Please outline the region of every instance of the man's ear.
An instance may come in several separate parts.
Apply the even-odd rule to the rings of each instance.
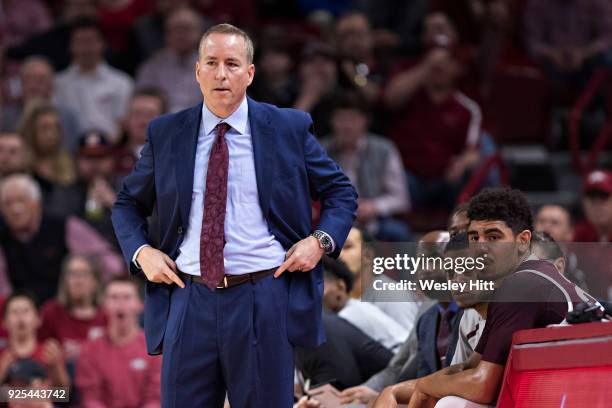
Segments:
[[[565,275],[566,263],[565,257],[560,257],[553,262],[558,271],[563,275]]]
[[[345,281],[341,279],[337,279],[336,281],[337,289],[344,293],[347,292],[347,287]]]
[[[518,246],[519,254],[523,255],[524,254],[530,251],[531,237],[531,231],[529,230],[524,230],[518,234],[517,235],[515,241]]]

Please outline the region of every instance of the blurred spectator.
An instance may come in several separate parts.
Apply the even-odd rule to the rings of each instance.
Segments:
[[[460,92],[455,85],[460,68],[459,62],[449,49],[438,47],[432,49],[418,65],[411,69],[400,73],[390,80],[385,91],[384,100],[389,108],[393,110],[393,115],[388,126],[388,135],[398,146],[408,173],[408,181],[411,199],[415,208],[422,208],[428,205],[436,205],[450,208],[461,187],[467,179],[470,170],[480,162],[478,147],[480,137],[482,116],[479,105]]]
[[[450,216],[447,224],[447,228],[450,238],[452,238],[456,235],[462,232],[466,231],[469,223],[469,219],[467,217],[467,213],[468,203],[464,203],[455,207],[452,212]]]
[[[313,119],[315,126],[315,134],[320,137],[328,135],[331,129],[330,118],[335,93],[338,91],[338,71],[336,63],[336,57],[333,48],[325,43],[316,42],[308,44],[303,51],[301,63],[298,69],[299,73],[299,82],[301,86],[293,107],[310,113]]]
[[[397,352],[398,348],[408,336],[409,332],[381,310],[370,303],[351,298],[349,294],[352,288],[353,276],[351,272],[342,261],[327,257],[323,259],[324,285],[323,306],[349,322],[393,352]]]
[[[299,89],[299,85],[295,77],[292,75],[293,63],[291,55],[287,47],[278,40],[271,39],[264,42],[258,50],[256,63],[257,73],[252,84],[248,89],[249,96],[259,101],[273,104],[280,107],[291,107],[297,97]]]
[[[116,239],[110,218],[110,209],[116,198],[115,190],[119,187],[113,174],[115,159],[112,147],[108,139],[102,132],[91,130],[83,134],[80,139],[77,157],[78,177],[77,181],[70,187],[62,190],[57,196],[63,203],[64,213],[77,216],[86,221],[92,227],[107,241],[117,247]]]
[[[3,115],[3,125],[6,130],[15,131],[19,119],[30,104],[43,102],[46,103],[52,103],[54,73],[53,68],[45,58],[36,56],[28,57],[22,64],[20,70],[21,92],[21,100],[16,104],[4,108]],[[74,151],[80,129],[79,121],[75,114],[70,108],[59,105],[55,105],[59,115],[64,133],[64,146],[70,151]]]
[[[114,172],[119,175],[124,176],[131,172],[136,162],[140,156],[140,152],[146,141],[148,125],[151,120],[167,111],[166,99],[162,93],[156,88],[143,88],[135,91],[131,98],[128,108],[127,115],[124,121],[124,131],[119,141],[116,151],[114,152],[115,164]]]
[[[402,293],[398,296],[389,296],[370,289],[374,275],[371,272],[375,254],[374,242],[369,234],[361,228],[353,227],[350,231],[340,254],[340,258],[346,265],[353,275],[353,287],[350,293],[351,298],[370,303],[377,307],[399,324],[409,333],[416,323],[418,312],[424,300],[410,293]],[[377,276],[377,280],[381,280],[386,283],[391,283],[395,281],[384,274]]]
[[[525,40],[527,48],[533,57],[543,61],[548,69],[551,79],[577,85],[584,85],[597,60],[601,60],[604,53],[609,53],[612,48],[612,3],[608,0],[529,0],[524,14],[525,26]]]
[[[99,305],[102,286],[101,275],[92,262],[86,257],[75,255],[70,255],[63,261],[57,296],[44,304],[42,308],[42,324],[39,335],[41,339],[53,338],[59,341],[62,346],[66,361],[74,363],[78,359],[83,342],[95,339],[103,335],[106,324],[106,318]]]
[[[356,11],[345,14],[337,21],[335,30],[336,44],[339,62],[340,82],[341,86],[359,91],[368,102],[372,103],[378,100],[381,82],[383,81],[382,74],[381,58],[376,58],[374,54],[374,36],[367,15]]]
[[[99,23],[109,48],[117,54],[122,56],[124,61],[132,57],[131,52],[129,48],[130,34],[132,27],[137,18],[147,14],[153,10],[152,2],[148,0],[98,0],[99,14]]]
[[[198,44],[203,31],[203,22],[199,15],[189,8],[179,8],[169,13],[166,22],[166,47],[155,54],[139,68],[136,78],[136,88],[154,87],[163,91],[167,98],[169,111],[174,112],[194,105],[201,101],[202,97],[198,86],[194,86],[194,66],[198,59]]]
[[[4,326],[4,324],[0,324],[0,350],[2,350],[6,348],[8,344],[8,334]],[[5,302],[6,300],[4,296],[0,295],[0,315],[4,316],[4,308]]]
[[[397,48],[404,54],[415,54],[420,48],[420,37],[423,23],[428,7],[428,0],[415,0],[403,2],[398,2],[394,0],[379,0],[375,1],[367,0],[354,0],[355,8],[363,12],[370,20],[374,29],[374,41],[377,48],[382,48],[387,50]]]
[[[0,21],[0,33],[2,37],[2,43],[6,46],[14,46],[20,44],[29,37],[50,28],[52,24],[52,18],[45,4],[40,0],[1,0],[0,5],[2,12],[2,18]]]
[[[129,98],[132,92],[132,80],[125,74],[107,65],[103,58],[104,40],[102,33],[98,25],[93,20],[80,20],[73,24],[70,45],[72,60],[70,67],[58,74],[56,80],[56,102],[72,109],[77,113],[81,121],[82,128],[87,129],[93,128],[102,130],[112,137],[117,135],[120,118],[124,116]]]
[[[534,229],[540,232],[544,232],[551,236],[556,242],[565,243],[573,241],[573,232],[571,216],[568,210],[559,205],[550,204],[542,206],[537,212],[534,218]]]
[[[69,253],[91,257],[98,262],[105,277],[121,274],[125,270],[122,260],[112,249],[111,245],[102,238],[99,234],[83,221],[75,217],[57,217],[43,214],[40,187],[30,176],[18,174],[5,178],[0,185],[0,212],[6,224],[0,230],[0,282],[6,280],[8,284],[0,286],[0,294],[9,294],[11,289],[29,289],[43,302],[53,297],[58,286],[62,260]]]
[[[108,318],[106,334],[99,338],[88,342],[83,345],[77,368],[76,384],[81,394],[84,408],[104,407],[113,408],[152,408],[160,406],[160,385],[161,357],[147,356],[144,333],[139,324],[139,315],[144,311],[138,284],[130,278],[115,278],[107,284],[104,297],[104,308]]]
[[[24,139],[18,133],[0,133],[0,180],[7,176],[15,173],[28,172],[31,165],[31,159],[29,150]]]
[[[134,23],[132,27],[132,35],[136,50],[138,64],[152,56],[157,51],[165,45],[165,27],[167,15],[174,9],[180,7],[186,6],[191,2],[188,0],[155,0],[155,8],[153,12],[147,15],[139,17]]]
[[[383,369],[393,357],[393,353],[347,321],[328,311],[323,311],[322,321],[326,335],[326,343],[314,349],[306,348],[296,348],[296,368],[314,384],[321,384],[330,383],[340,390],[360,384],[372,375]]]
[[[45,373],[49,378],[51,387],[68,387],[70,383],[64,364],[64,360],[61,347],[56,340],[50,339],[41,344],[37,339],[37,332],[41,322],[36,302],[32,296],[24,292],[15,292],[6,301],[3,313],[3,322],[9,336],[8,347],[0,352],[0,384],[7,382],[8,383],[15,381],[14,374],[20,370],[22,364],[32,364],[25,361],[33,361],[43,367]]]
[[[69,43],[72,24],[80,19],[85,18],[95,19],[97,16],[97,11],[95,0],[63,0],[61,17],[52,28],[39,34],[32,36],[20,45],[7,49],[7,56],[12,59],[22,60],[29,56],[37,55],[45,57],[50,61],[56,71],[62,70],[69,66],[71,60]]]
[[[391,217],[408,211],[410,204],[407,190],[403,165],[398,151],[394,144],[385,138],[368,132],[370,118],[368,109],[361,96],[356,93],[344,93],[335,100],[331,119],[333,134],[322,142],[328,153],[343,169],[359,193],[359,205],[357,220],[367,226],[369,231],[382,241],[401,242],[411,241],[411,232],[405,223]]]
[[[606,170],[597,170],[590,173],[586,178],[584,182],[583,209],[587,221],[576,224],[574,231],[574,242],[612,242],[612,171]]]
[[[74,163],[71,157],[64,147],[64,136],[58,110],[51,105],[44,103],[36,103],[28,107],[19,122],[17,131],[27,142],[32,155],[33,173],[40,183],[46,195],[51,194],[56,187],[69,185],[75,181],[76,175]]]
[[[249,31],[257,29],[257,20],[260,4],[251,0],[227,0],[221,1],[199,0],[192,0],[190,4],[198,11],[200,15],[206,16],[215,23],[229,23]],[[283,3],[288,3],[293,1],[282,0]]]

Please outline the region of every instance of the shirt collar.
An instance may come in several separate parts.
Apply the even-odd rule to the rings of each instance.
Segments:
[[[202,104],[202,114],[203,128],[205,132],[205,135],[209,135],[220,122],[224,122],[231,126],[231,128],[241,134],[245,134],[247,129],[248,117],[248,106],[247,99],[245,96],[244,99],[236,110],[228,117],[224,119],[217,116],[208,109],[205,103]]]

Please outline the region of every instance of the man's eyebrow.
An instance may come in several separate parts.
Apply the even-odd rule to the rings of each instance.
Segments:
[[[485,234],[488,233],[496,233],[496,232],[504,234],[503,233],[503,231],[496,227],[493,228],[485,229]]]

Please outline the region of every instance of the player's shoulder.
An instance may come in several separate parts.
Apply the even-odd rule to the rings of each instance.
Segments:
[[[265,113],[274,121],[279,120],[286,124],[303,124],[311,121],[309,114],[303,111],[297,109],[281,107],[272,104],[256,101],[251,99],[250,108],[255,108],[258,113]]]

